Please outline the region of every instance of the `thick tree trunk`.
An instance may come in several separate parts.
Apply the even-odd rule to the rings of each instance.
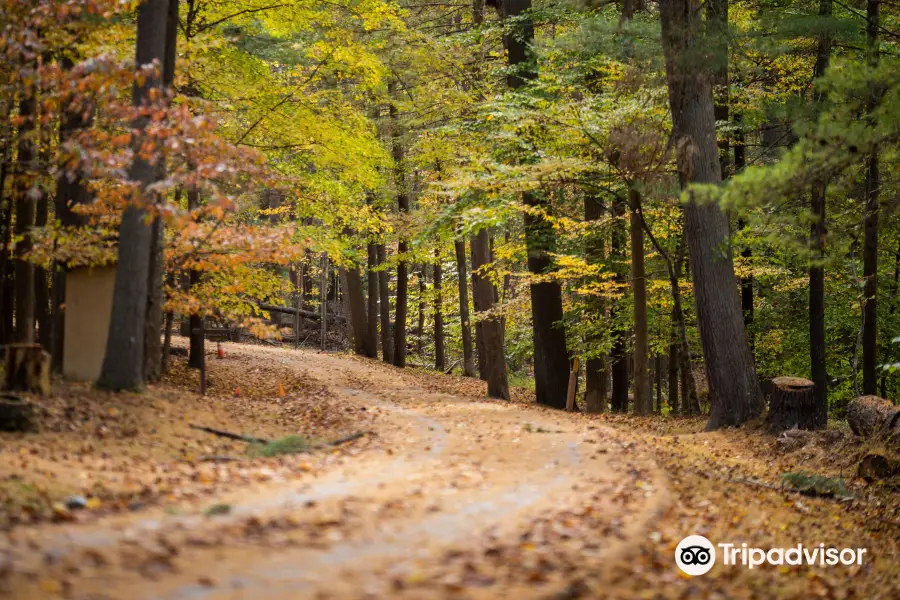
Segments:
[[[379,297],[379,311],[381,330],[381,338],[383,362],[393,365],[393,339],[390,314],[389,275],[387,268],[385,268],[378,273]],[[386,262],[386,249],[384,243],[377,245],[378,266],[384,266]]]
[[[442,305],[442,274],[441,255],[440,248],[435,249],[435,262],[433,276],[434,301],[433,308],[434,330],[435,362],[435,368],[442,372],[445,370],[445,352],[444,327]]]
[[[12,201],[5,197],[7,175],[12,158],[12,126],[10,118],[14,105],[14,98],[11,94],[0,106],[3,112],[0,116],[4,125],[0,130],[3,134],[2,143],[2,154],[0,154],[0,344],[7,344],[11,341],[13,321],[12,317],[13,297],[8,286],[10,265],[10,250],[12,219]]]
[[[462,342],[464,375],[470,377],[476,377],[475,361],[473,354],[471,321],[469,313],[468,280],[466,273],[466,259],[465,240],[461,238],[454,241],[454,246],[457,269],[457,273]]]
[[[877,391],[877,287],[878,241],[880,191],[879,152],[876,147],[870,154],[866,162],[865,188],[866,202],[864,224],[864,259],[863,269],[865,302],[863,312],[863,331],[862,338],[863,360],[863,395],[873,395]],[[880,25],[880,0],[867,0],[867,30],[872,64],[878,61],[877,41],[877,35]],[[876,105],[876,92],[873,88],[868,104],[870,110]]]
[[[358,355],[377,359],[377,349],[370,345],[369,341],[366,311],[366,301],[363,294],[361,277],[358,267],[348,268],[340,267],[340,275],[346,295],[346,300],[349,311],[350,328],[352,332],[354,351]]]
[[[809,270],[809,327],[811,374],[814,385],[816,411],[815,418],[815,428],[826,428],[828,413],[827,393],[828,385],[826,358],[825,305],[825,285],[824,269],[826,226],[826,195],[827,183],[817,182],[812,185],[810,206],[813,219],[811,226],[811,248],[814,261]],[[821,35],[817,43],[817,57],[813,74],[817,79],[823,76],[830,60],[831,42],[827,35]],[[832,9],[832,0],[820,0],[820,16],[831,17]],[[815,98],[817,102],[821,100],[821,95],[818,91]]]
[[[641,200],[639,193],[633,189],[629,189],[629,201],[631,205],[630,228],[631,237],[632,285],[634,300],[634,329],[635,333],[634,350],[634,414],[646,416],[652,413],[652,393],[649,375],[649,341],[644,254],[644,242],[643,229],[639,212]]]
[[[163,325],[163,316],[164,290],[163,279],[165,270],[163,252],[163,225],[161,219],[157,218],[151,223],[150,266],[148,276],[148,292],[144,341],[144,377],[146,382],[155,382],[162,378],[162,364],[161,360],[162,352],[160,335]]]
[[[752,354],[755,350],[755,335],[753,327],[754,317],[754,296],[753,275],[751,271],[741,277],[741,305],[745,328],[747,333]],[[742,118],[736,119],[738,130],[736,135],[737,139],[734,148],[734,161],[735,173],[741,173],[746,166],[746,149],[744,141],[743,124]],[[746,269],[751,269],[752,250],[749,244],[746,244],[741,253]],[[743,220],[738,219],[738,229],[742,230],[747,226]]]
[[[159,167],[136,151],[129,175],[141,185],[140,195],[124,212],[119,232],[118,262],[113,297],[112,312],[106,351],[99,384],[115,389],[136,389],[142,387],[144,364],[144,338],[150,253],[151,229],[146,222],[146,205],[152,201],[145,189],[159,177]],[[139,5],[136,62],[139,66],[158,61],[162,64],[166,49],[166,26],[170,0],[148,0]],[[140,106],[149,100],[151,89],[159,87],[161,82],[157,77],[150,77],[140,85],[136,84],[133,91],[134,106]],[[139,149],[146,135],[147,118],[141,118],[135,124],[135,147]],[[159,153],[151,160],[159,160]]]
[[[14,338],[17,343],[31,344],[34,340],[35,296],[35,270],[33,264],[23,257],[32,249],[31,232],[35,219],[35,202],[32,195],[32,189],[36,184],[34,169],[36,154],[35,136],[37,115],[36,85],[32,82],[24,84],[19,107],[19,118],[21,122],[18,129],[17,170],[15,181],[15,209],[14,234],[19,240],[15,246],[14,284],[15,320]]]
[[[5,358],[4,381],[3,390],[33,392],[43,394],[49,394],[51,390],[50,369],[50,355],[39,344],[27,343],[18,343],[5,346]]]
[[[393,363],[397,367],[405,367],[407,350],[408,275],[408,244],[402,232],[398,247],[397,289],[395,313]],[[388,109],[391,122],[392,152],[394,163],[394,173],[397,196],[397,204],[401,219],[405,219],[409,209],[409,197],[407,192],[404,171],[404,150],[402,145],[398,111],[396,106],[392,101]],[[393,89],[393,83],[389,87],[389,94]]]
[[[685,229],[693,276],[699,326],[708,375],[711,411],[708,429],[739,425],[762,411],[762,399],[744,326],[739,299],[734,289],[735,275],[728,242],[728,218],[715,203],[698,203],[691,198],[685,208]],[[661,0],[660,9],[668,85],[678,166],[682,187],[690,192],[690,183],[721,184],[721,171],[718,156],[712,94],[703,62],[689,57],[699,50],[702,39],[699,0]]]
[[[488,393],[490,397],[508,400],[509,395],[507,369],[505,357],[504,334],[502,322],[499,317],[494,316],[481,319],[484,342],[484,369],[487,377]],[[490,249],[488,231],[483,229],[472,238],[473,272],[490,262]],[[476,305],[476,312],[489,311],[493,306],[493,287],[489,277],[477,277],[476,299],[481,298],[482,306]]]
[[[607,405],[607,388],[608,372],[607,357],[602,356],[586,359],[585,364],[585,412],[590,413],[601,413],[606,411]],[[584,217],[586,222],[593,222],[598,220],[603,216],[604,208],[599,198],[586,193],[584,200]],[[591,238],[586,245],[586,257],[589,263],[594,264],[602,262],[604,257],[603,241],[597,234],[592,232]],[[597,323],[606,318],[605,302],[602,298],[589,298],[593,318]],[[597,341],[592,338],[587,340],[588,349]]]
[[[367,330],[366,334],[367,338],[367,346],[372,349],[371,358],[378,358],[378,322],[379,278],[378,273],[374,271],[378,264],[377,253],[377,246],[371,242],[367,244]]]

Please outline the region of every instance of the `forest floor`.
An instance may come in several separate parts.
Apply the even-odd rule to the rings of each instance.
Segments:
[[[170,377],[141,395],[104,393],[85,385],[57,382],[52,396],[40,400],[41,432],[0,436],[0,596],[12,598],[323,598],[795,598],[900,598],[900,490],[851,478],[859,447],[842,429],[776,439],[753,427],[702,434],[702,420],[569,414],[534,406],[527,390],[516,390],[513,402],[486,401],[482,382],[420,370],[399,370],[371,360],[313,351],[226,343],[222,360],[210,354],[208,396],[197,395],[197,374],[177,356]],[[868,549],[862,566],[715,566],[707,575],[691,578],[675,567],[674,550],[681,538],[700,533],[714,542],[766,548],[820,545]],[[338,446],[267,458],[265,449],[189,428],[190,423],[270,439],[299,433],[316,445],[362,431],[365,435]],[[845,479],[848,498],[812,497],[781,489],[782,473],[803,471]]]

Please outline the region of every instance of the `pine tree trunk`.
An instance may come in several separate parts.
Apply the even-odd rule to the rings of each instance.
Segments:
[[[377,255],[377,246],[370,242],[367,246],[367,334],[367,345],[371,350],[370,358],[378,358],[378,322],[379,278],[378,273],[373,271],[377,266],[378,262]]]
[[[32,188],[36,183],[33,172],[36,155],[36,145],[34,139],[37,105],[35,84],[31,82],[23,85],[19,107],[19,118],[21,122],[18,132],[17,172],[15,180],[15,207],[14,236],[19,239],[15,246],[14,283],[15,321],[14,338],[16,342],[29,344],[34,341],[35,293],[35,278],[34,265],[23,257],[32,249],[31,232],[35,219],[35,202],[31,194]]]
[[[114,389],[137,389],[143,386],[144,360],[144,340],[150,255],[151,229],[146,222],[146,205],[153,201],[145,189],[158,178],[160,171],[156,162],[161,158],[157,152],[153,162],[149,162],[137,151],[129,174],[131,179],[140,182],[140,197],[124,211],[119,232],[118,260],[109,333],[99,384]],[[136,65],[147,65],[156,60],[163,64],[166,50],[166,23],[168,18],[169,0],[148,0],[139,6],[136,61]],[[133,91],[133,104],[138,107],[149,101],[152,89],[160,87],[162,81],[157,77],[150,77],[141,85],[136,84]],[[135,148],[139,148],[146,136],[147,119],[143,117],[135,123]]]
[[[871,151],[866,162],[865,188],[866,202],[864,222],[864,259],[863,269],[865,302],[863,312],[863,333],[862,338],[863,360],[863,395],[874,395],[877,390],[877,286],[878,240],[880,192],[879,151],[877,147]],[[867,0],[867,32],[872,63],[878,62],[877,35],[880,24],[880,0]],[[868,102],[869,110],[873,109],[877,101],[874,88]]]
[[[163,224],[160,218],[155,218],[151,225],[150,266],[148,276],[148,292],[144,341],[144,379],[148,382],[155,382],[160,380],[162,376],[162,350],[160,338],[160,333],[163,326],[163,313],[164,293],[163,278],[164,274],[163,241]]]
[[[812,185],[810,206],[813,219],[811,226],[811,248],[814,262],[809,268],[809,327],[811,374],[814,385],[815,409],[814,428],[826,428],[828,412],[827,392],[828,388],[826,357],[825,306],[825,285],[824,269],[826,226],[826,198],[827,182],[816,182]],[[830,60],[831,42],[827,35],[821,35],[817,43],[817,57],[813,74],[817,79],[823,76]],[[824,17],[831,17],[832,9],[831,0],[820,0],[819,14]],[[821,93],[816,92],[815,102],[821,101]]]
[[[433,275],[433,288],[435,297],[433,306],[435,359],[435,368],[442,372],[445,370],[445,352],[444,327],[442,305],[442,273],[441,256],[440,247],[435,250],[435,260]]]
[[[502,322],[500,318],[493,316],[488,318],[480,319],[482,326],[482,331],[484,342],[484,370],[487,377],[488,395],[494,398],[509,400],[509,394],[504,342],[504,334]],[[490,253],[489,236],[487,230],[483,229],[472,238],[473,273],[490,262]],[[493,306],[493,287],[488,277],[477,277],[476,299],[480,299],[484,303],[480,306],[476,305],[476,312],[489,311]]]
[[[393,340],[390,313],[389,280],[389,273],[386,268],[379,272],[378,280],[379,290],[379,311],[381,330],[381,338],[383,362],[393,365]],[[380,267],[386,263],[386,249],[384,244],[378,244],[377,248],[378,263]]]
[[[327,349],[327,315],[329,259],[327,253],[322,253],[320,261],[319,294],[320,304],[319,308],[320,312],[320,347],[323,352]]]
[[[191,314],[189,318],[188,337],[189,335],[189,367],[199,369],[205,365],[205,322],[202,314]],[[195,186],[187,192],[188,209],[194,211],[200,207],[200,196],[199,191]],[[195,269],[189,272],[188,286],[188,290],[192,289],[200,283],[201,277],[201,273]]]
[[[629,189],[629,200],[631,204],[630,229],[631,234],[632,284],[634,300],[634,329],[635,333],[634,350],[634,414],[645,416],[652,413],[652,392],[649,373],[649,341],[644,254],[644,242],[643,229],[639,214],[641,199],[639,193],[633,189]]]
[[[691,198],[684,208],[685,226],[695,290],[698,319],[708,376],[711,411],[708,430],[739,425],[761,413],[763,402],[743,322],[739,298],[734,289],[735,273],[728,244],[729,234],[728,218],[716,203],[699,204]],[[712,91],[702,63],[688,58],[703,43],[698,0],[660,0],[660,10],[669,94],[677,159],[682,188],[690,190],[690,183],[721,184],[721,168],[718,158]]]
[[[674,327],[675,316],[673,308],[672,322],[673,320],[673,332],[669,347],[668,359],[667,361],[668,365],[667,402],[673,414],[678,414],[679,408],[679,400],[678,387],[679,383],[678,362],[678,352],[677,333]]]
[[[466,258],[465,239],[455,239],[454,246],[457,269],[457,273],[462,342],[464,375],[470,377],[476,377],[475,361],[473,354],[471,321],[469,313],[468,280],[466,273]]]

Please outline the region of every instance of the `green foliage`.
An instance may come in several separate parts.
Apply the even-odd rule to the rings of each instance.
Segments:
[[[309,441],[306,437],[298,435],[289,435],[270,442],[266,444],[258,444],[251,447],[252,452],[259,456],[266,457],[271,457],[294,454],[306,453],[311,451],[312,447]]]

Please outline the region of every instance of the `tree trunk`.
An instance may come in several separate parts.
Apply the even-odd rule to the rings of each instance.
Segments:
[[[2,155],[0,155],[0,344],[7,344],[11,341],[13,321],[12,317],[13,299],[7,284],[10,267],[10,250],[12,219],[12,201],[5,198],[6,182],[12,157],[12,123],[10,118],[14,107],[14,98],[11,94],[0,106],[3,112],[0,118],[3,124]]]
[[[634,329],[635,333],[634,350],[634,414],[644,416],[652,414],[652,392],[649,375],[649,342],[644,255],[644,235],[639,212],[641,200],[639,193],[633,189],[629,189],[629,200],[631,204],[630,222],[632,266],[632,285],[634,297]]]
[[[406,367],[407,339],[408,281],[407,261],[408,243],[402,233],[398,246],[398,252],[397,285],[394,332],[394,347],[393,364],[398,367]],[[392,129],[392,153],[394,161],[395,175],[395,183],[397,191],[397,204],[401,219],[405,219],[409,209],[409,199],[406,188],[404,172],[404,153],[400,135],[400,127],[397,107],[392,101],[389,108],[389,113]],[[389,88],[389,94],[393,89],[393,83]]]
[[[35,295],[35,272],[34,265],[23,257],[32,249],[31,230],[35,220],[35,202],[32,196],[32,188],[37,186],[33,171],[36,154],[35,136],[37,111],[36,84],[25,82],[21,91],[21,98],[19,106],[19,118],[21,122],[18,131],[17,173],[15,180],[15,207],[14,236],[20,240],[15,245],[14,284],[15,319],[14,338],[16,342],[29,344],[34,341]]]
[[[426,277],[427,271],[427,265],[423,263],[421,269],[418,279],[419,294],[418,309],[418,316],[416,342],[416,348],[417,354],[421,357],[423,353],[424,343],[425,313],[425,297],[427,293],[427,281]]]
[[[38,341],[48,352],[52,350],[53,332],[53,323],[50,317],[51,300],[50,295],[50,283],[47,270],[41,267],[35,267],[35,287],[34,291],[35,299],[35,319],[38,331]],[[48,220],[49,206],[49,199],[47,193],[42,193],[37,202],[37,208],[35,222],[35,227],[45,227]]]
[[[145,189],[159,177],[159,170],[155,162],[159,160],[159,152],[149,161],[138,152],[146,135],[147,117],[134,122],[136,133],[134,141],[135,157],[129,174],[130,178],[139,182],[141,190],[137,199],[127,207],[123,215],[119,231],[118,259],[107,348],[99,382],[103,386],[115,389],[137,389],[142,387],[144,366],[144,338],[150,258],[151,229],[146,222],[146,205],[153,201]],[[139,5],[136,61],[136,65],[147,65],[156,60],[163,63],[166,49],[166,24],[170,0],[148,0]],[[136,84],[133,91],[133,104],[140,107],[151,98],[151,90],[160,86],[159,77],[148,77],[142,85]]]
[[[476,241],[474,235],[470,241],[471,262],[472,266],[471,275],[472,292],[474,309],[476,314],[486,310],[485,306],[491,306],[493,303],[493,293],[490,299],[481,299],[479,292],[480,287],[479,282],[480,277],[476,270],[475,245]],[[481,320],[476,319],[475,324],[475,345],[479,378],[483,381],[487,381],[487,376],[483,330],[483,324]]]
[[[673,308],[672,321],[672,335],[669,347],[668,362],[668,367],[667,402],[673,414],[678,414],[679,408],[679,400],[678,387],[679,383],[678,360],[678,334],[675,328],[675,322],[676,318]]]
[[[568,383],[569,360],[562,320],[563,316],[561,287],[557,281],[537,281],[530,285],[534,343],[534,364],[537,403],[561,409],[565,408]],[[512,30],[506,37],[509,65],[512,69],[507,81],[508,86],[515,90],[536,77],[536,65],[529,51],[534,39],[534,27],[530,12],[532,5],[530,0],[505,0],[502,5],[504,20],[515,19]],[[554,248],[555,233],[550,223],[542,215],[529,210],[524,216],[525,238],[528,254],[528,269],[533,276],[542,277],[552,270],[551,254]],[[540,192],[524,192],[523,201],[526,206],[539,212],[549,213],[551,206],[547,195]]]
[[[626,412],[628,408],[628,396],[629,378],[627,356],[627,345],[628,331],[617,322],[621,318],[615,314],[621,310],[620,302],[614,302],[612,310],[612,319],[614,323],[614,339],[611,354],[612,385],[611,404],[611,410],[615,412]],[[613,203],[613,216],[611,248],[611,253],[615,266],[617,283],[624,286],[627,276],[625,270],[625,234],[620,220],[624,215],[625,208],[621,199],[615,199]]]
[[[585,411],[592,414],[605,412],[607,407],[607,390],[608,368],[606,356],[588,358],[585,362]],[[596,222],[602,217],[604,208],[599,198],[586,193],[584,200],[584,217],[586,222]],[[602,262],[604,257],[603,241],[596,233],[592,233],[590,239],[586,245],[586,256],[589,263],[594,264]],[[605,320],[605,301],[601,298],[592,297],[588,299],[592,311],[591,316],[597,321]],[[597,341],[589,337],[587,344],[589,348]]]
[[[188,337],[189,335],[189,367],[197,369],[202,368],[205,364],[205,324],[203,315],[199,314],[191,314],[189,318]],[[199,191],[196,187],[192,187],[187,193],[188,207],[189,211],[194,211],[200,207],[200,196]],[[189,272],[189,285],[188,290],[192,289],[200,283],[201,277],[201,273],[195,269]]]
[[[892,316],[896,313],[898,306],[898,300],[900,296],[900,242],[898,242],[894,260],[893,290],[890,301],[889,311],[889,315]],[[881,393],[881,397],[887,397],[887,378],[891,371],[887,370],[882,373],[880,385]],[[883,362],[889,362],[891,346],[888,348]]]
[[[390,311],[389,284],[389,273],[386,267],[380,271],[378,279],[379,291],[379,310],[381,330],[382,353],[383,361],[389,364],[393,364],[393,339],[391,326]],[[384,243],[377,245],[378,266],[384,266],[386,262],[386,249]]]
[[[461,238],[454,241],[454,245],[457,269],[458,288],[463,358],[464,375],[468,377],[476,377],[475,363],[472,346],[471,322],[469,312],[468,285],[468,279],[466,275],[466,260],[465,239]]]
[[[378,358],[378,322],[379,278],[378,273],[374,271],[378,264],[377,253],[377,248],[375,244],[370,242],[367,246],[367,328],[366,336],[367,338],[367,345],[371,350],[370,358]]]
[[[864,262],[863,269],[865,302],[863,313],[863,331],[862,338],[863,360],[863,395],[873,395],[877,391],[877,284],[879,211],[880,195],[879,151],[876,146],[871,152],[866,162],[865,188],[866,202],[864,222]],[[878,58],[877,35],[880,24],[880,0],[867,0],[867,32],[869,43],[871,63],[876,63]],[[873,88],[868,103],[869,110],[873,109],[877,102],[877,91]]]
[[[5,357],[4,384],[3,389],[13,391],[35,392],[41,394],[49,394],[51,390],[50,369],[50,355],[39,344],[27,343],[17,343],[5,346]]]
[[[684,208],[685,226],[695,290],[698,319],[708,374],[711,412],[707,430],[739,425],[762,411],[762,399],[744,326],[739,299],[734,289],[735,275],[728,242],[728,218],[716,203],[698,203],[690,197]],[[702,40],[699,0],[661,0],[660,9],[668,85],[678,166],[682,188],[691,193],[690,183],[721,184],[721,169],[718,159],[712,92],[702,62],[688,58],[698,50]]]
[[[768,426],[770,433],[776,434],[789,429],[818,429],[817,422],[814,382],[806,379],[793,377],[778,377],[772,380],[773,389],[768,416]]]
[[[752,270],[741,278],[741,305],[744,322],[752,355],[755,350],[755,334],[753,329],[754,315],[754,299],[753,276]],[[734,161],[735,173],[741,173],[746,166],[746,149],[744,141],[743,124],[742,118],[736,119],[738,130],[736,135],[737,140],[734,146]],[[749,244],[745,244],[741,254],[745,264],[745,269],[751,269],[752,250]],[[746,225],[743,219],[738,219],[738,229],[743,230]]]
[[[434,314],[434,334],[435,356],[435,368],[442,372],[445,370],[445,353],[444,328],[442,306],[442,274],[441,255],[440,248],[435,249],[435,257],[436,261],[434,266],[433,283],[434,295],[435,295],[433,308]]]
[[[827,393],[828,385],[826,357],[825,304],[825,282],[824,271],[826,224],[826,196],[827,182],[816,182],[812,185],[810,206],[813,219],[811,226],[811,248],[814,261],[809,270],[809,327],[811,374],[814,385],[816,411],[815,420],[815,428],[826,428],[828,413]],[[817,57],[813,74],[817,79],[823,76],[830,60],[831,42],[827,35],[821,35],[817,43]],[[820,0],[819,15],[831,18],[832,8],[832,0]],[[815,102],[821,102],[821,93],[817,91],[815,95]]]
[[[355,353],[361,356],[377,358],[377,348],[371,346],[369,342],[367,318],[366,313],[366,301],[363,295],[361,275],[357,266],[348,269],[341,266],[340,275],[346,294],[346,299],[349,310],[348,316],[350,321]]]
[[[327,254],[323,253],[321,256],[319,285],[320,311],[320,347],[323,352],[327,349],[327,306],[329,259]]]
[[[504,333],[501,318],[494,316],[484,318],[480,318],[484,343],[484,369],[487,377],[488,393],[490,397],[508,400],[509,394],[504,342]],[[473,272],[488,264],[490,260],[490,249],[488,231],[483,229],[472,238]],[[476,298],[482,306],[476,305],[476,312],[489,311],[493,306],[493,287],[489,277],[480,275],[477,279],[477,286],[475,290]]]

